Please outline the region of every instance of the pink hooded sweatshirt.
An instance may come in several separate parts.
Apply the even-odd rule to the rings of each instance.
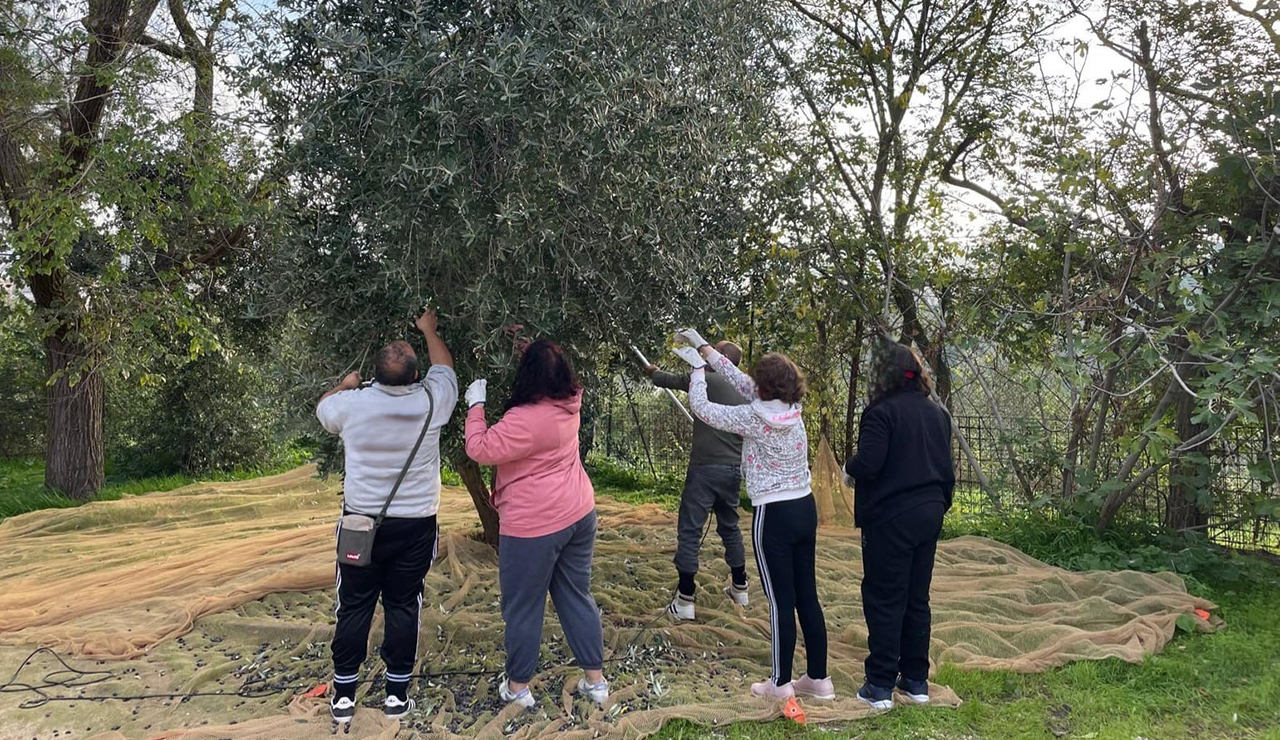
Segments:
[[[524,538],[539,537],[557,532],[575,523],[594,509],[594,490],[579,457],[579,432],[582,395],[580,390],[574,397],[558,400],[545,400],[512,408],[492,427],[487,426],[482,405],[473,406],[468,410],[465,426],[465,449],[468,456],[479,464],[496,466],[493,502],[500,516],[500,535]]]

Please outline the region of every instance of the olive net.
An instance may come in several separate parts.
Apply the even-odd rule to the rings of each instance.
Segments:
[[[306,739],[331,732],[324,697],[303,695],[330,677],[328,645],[333,623],[333,534],[339,507],[337,482],[319,482],[310,468],[242,483],[218,483],[11,518],[0,526],[0,681],[32,657],[0,695],[0,737]],[[660,616],[673,588],[674,515],[653,505],[631,506],[601,497],[594,587],[603,615],[612,701],[601,709],[569,693],[578,676],[557,621],[548,614],[534,711],[503,706],[496,693],[503,655],[495,554],[473,538],[478,523],[465,490],[447,487],[442,498],[440,555],[428,578],[421,621],[419,673],[410,690],[419,708],[399,726],[381,717],[382,670],[375,656],[366,663],[350,737],[539,737],[557,732],[571,738],[641,738],[675,717],[710,725],[778,717],[782,707],[745,697],[747,684],[766,675],[769,656],[767,605],[753,582],[750,607],[739,608],[720,592],[728,573],[713,537],[705,545],[695,623],[672,624]],[[969,537],[942,542],[935,574],[933,663],[1034,672],[1075,660],[1115,657],[1134,662],[1168,642],[1178,617],[1212,605],[1189,595],[1176,575],[1127,572],[1072,573],[1053,568],[994,541]],[[859,601],[859,537],[850,527],[831,525],[819,533],[818,574],[830,637],[830,669],[842,698],[826,704],[803,703],[809,723],[856,719],[869,711],[851,698],[861,680],[866,634]],[[935,705],[954,706],[960,701],[949,689],[934,686]],[[66,658],[70,671],[51,653],[30,654],[35,646],[51,647]],[[849,495],[837,480],[827,499]],[[370,644],[379,645],[382,627],[376,620]]]

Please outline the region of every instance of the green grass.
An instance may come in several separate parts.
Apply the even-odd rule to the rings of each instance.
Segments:
[[[53,508],[70,508],[87,502],[71,499],[44,486],[44,461],[34,458],[0,459],[0,520],[37,510]],[[108,467],[106,485],[92,501],[116,500],[128,495],[171,490],[200,481],[241,480],[284,472],[305,462],[309,453],[300,448],[292,448],[283,452],[277,464],[263,467],[245,468],[196,475],[178,474],[137,478],[128,478],[116,475]]]
[[[662,740],[816,738],[968,740],[1086,738],[1097,740],[1232,740],[1241,739],[1280,740],[1280,568],[1256,558],[1228,553],[1199,541],[1177,540],[1136,524],[1101,537],[1085,524],[1068,518],[1007,511],[997,517],[971,513],[948,519],[945,536],[977,534],[1007,542],[1046,562],[1072,569],[1174,570],[1184,575],[1192,591],[1216,602],[1227,627],[1213,634],[1180,634],[1160,653],[1135,666],[1118,660],[1079,662],[1042,674],[1022,675],[1004,671],[971,671],[944,664],[934,680],[952,687],[964,702],[960,708],[900,707],[886,714],[838,726],[803,728],[785,720],[765,724],[741,723],[713,730],[684,722],[671,722],[656,736]]]

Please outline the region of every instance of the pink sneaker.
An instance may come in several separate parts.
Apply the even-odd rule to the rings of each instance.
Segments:
[[[772,678],[763,682],[759,682],[751,684],[751,692],[754,697],[784,701],[795,696],[794,690],[790,682],[781,686],[776,685]]]
[[[816,700],[826,701],[835,699],[835,691],[833,682],[831,678],[813,679],[806,674],[793,681],[791,685],[796,695],[804,696]]]

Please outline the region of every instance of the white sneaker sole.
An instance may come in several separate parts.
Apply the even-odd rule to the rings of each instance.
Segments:
[[[668,608],[667,612],[669,616],[679,621],[696,621],[696,614],[690,614],[686,616],[672,609]]]
[[[892,700],[882,700],[876,701],[865,698],[859,694],[856,698],[873,709],[880,710],[887,710],[892,709],[894,705]]]
[[[911,701],[917,704],[927,704],[932,700],[928,694],[923,695],[913,694],[905,692],[901,692]]]
[[[837,697],[834,693],[826,695],[813,694],[797,691],[796,696],[818,701],[831,701]]]
[[[745,594],[740,598],[736,595],[730,587],[726,587],[722,590],[730,599],[734,603],[745,608],[749,606],[749,599]]]

